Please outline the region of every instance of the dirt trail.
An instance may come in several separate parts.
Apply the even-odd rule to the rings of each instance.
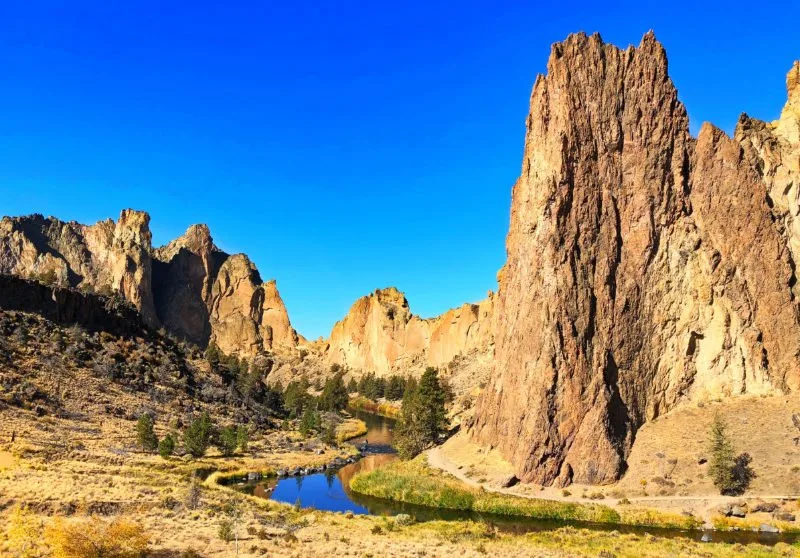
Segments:
[[[709,526],[716,509],[722,505],[755,500],[790,500],[794,498],[787,495],[748,495],[739,497],[719,496],[652,496],[627,498],[631,503],[642,507],[665,508],[671,511],[680,510],[688,511],[700,518]],[[480,482],[467,476],[459,466],[445,456],[440,447],[435,447],[426,452],[429,465],[450,474],[470,486],[483,488],[485,491],[532,499],[543,499],[567,502],[597,503],[599,502],[578,497],[565,497],[560,492],[553,489],[547,489],[538,494],[524,494],[513,488],[504,488],[484,482]],[[620,507],[617,499],[610,498],[598,503],[614,508]]]

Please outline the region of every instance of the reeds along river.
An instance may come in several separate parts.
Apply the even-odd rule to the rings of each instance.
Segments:
[[[441,520],[468,520],[488,522],[505,532],[522,533],[550,530],[563,527],[566,523],[463,511],[432,508],[376,498],[353,492],[350,488],[350,481],[356,473],[370,471],[397,458],[392,447],[395,420],[359,410],[350,410],[351,414],[367,423],[368,431],[364,436],[353,439],[348,442],[361,449],[365,456],[356,462],[337,469],[329,469],[323,472],[279,479],[273,478],[241,483],[236,488],[256,496],[302,507],[327,511],[389,516],[407,513],[418,521]],[[798,539],[797,535],[745,532],[689,531],[633,527],[618,525],[574,524],[582,528],[627,533],[648,533],[669,537],[677,537],[718,542],[774,544],[778,542],[793,542]]]

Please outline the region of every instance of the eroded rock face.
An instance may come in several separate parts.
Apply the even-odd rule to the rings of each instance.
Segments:
[[[263,284],[254,265],[243,255],[229,256],[215,246],[206,225],[194,225],[183,235],[161,248],[153,250],[148,213],[125,209],[117,222],[108,220],[89,226],[36,215],[13,218],[5,217],[0,222],[0,274],[8,274],[108,294],[116,292],[135,306],[148,326],[165,328],[172,333],[203,347],[213,338],[225,353],[251,357],[262,351],[289,351],[296,347],[298,340],[274,281]]]
[[[638,48],[618,49],[595,36],[574,35],[553,47],[546,76],[539,76],[533,89],[521,176],[514,187],[506,264],[500,272],[494,331],[496,354],[494,379],[481,396],[471,434],[480,442],[496,447],[515,464],[521,479],[544,484],[607,483],[620,477],[638,426],[684,401],[745,393],[768,393],[798,388],[799,313],[794,296],[793,219],[796,194],[779,203],[770,191],[797,185],[796,159],[796,110],[787,107],[779,123],[767,125],[744,118],[734,140],[706,125],[696,141],[689,135],[687,114],[668,75],[665,51],[650,32]],[[797,65],[789,79],[791,106],[797,81]]]
[[[394,287],[380,289],[356,301],[342,321],[336,323],[329,338],[326,359],[329,364],[336,363],[352,369],[383,375],[413,371],[428,366],[442,366],[452,361],[454,357],[475,350],[489,350],[491,345],[492,296],[479,304],[466,304],[459,308],[451,310],[436,318],[424,319],[412,314],[405,296]]]
[[[221,265],[228,255],[215,247],[207,225],[192,225],[185,234],[155,251],[153,272],[156,309],[159,317],[167,329],[201,346],[205,346],[208,342],[211,334],[211,326],[209,316],[209,308],[211,304],[211,290]]]
[[[152,298],[149,217],[146,213],[132,210],[123,210],[117,223],[108,220],[89,226],[36,215],[14,218],[4,217],[0,224],[0,272],[25,277],[53,277],[56,283],[66,286],[89,288],[96,291],[118,291],[137,308],[148,325],[157,327],[158,323]]]
[[[255,266],[243,253],[231,256],[222,264],[211,291],[210,317],[211,339],[224,353],[245,356],[253,356],[261,351],[293,349],[297,343],[297,334],[291,327],[286,309],[277,291],[275,282],[263,283]]]

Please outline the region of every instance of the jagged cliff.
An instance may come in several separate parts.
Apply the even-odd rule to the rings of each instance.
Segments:
[[[336,323],[329,338],[325,358],[331,364],[336,363],[353,369],[385,375],[390,373],[412,371],[429,366],[443,366],[452,361],[454,357],[474,351],[488,351],[491,347],[492,295],[478,304],[466,304],[434,318],[423,319],[411,313],[408,303],[403,293],[393,287],[379,290],[356,301],[343,320]]]
[[[183,235],[161,248],[153,249],[148,214],[140,211],[123,210],[117,223],[107,220],[90,226],[34,215],[27,217],[4,217],[0,222],[0,274],[8,274],[103,293],[117,292],[134,305],[148,326],[164,328],[203,347],[213,340],[227,353],[251,357],[262,351],[289,351],[295,349],[297,338],[274,281],[263,284],[254,265],[243,255],[230,256],[216,247],[206,225],[194,225]]]
[[[707,123],[696,140],[690,136],[687,114],[669,77],[666,53],[650,32],[637,48],[620,49],[603,43],[599,36],[574,35],[553,46],[545,76],[538,76],[531,97],[521,176],[514,186],[506,263],[499,275],[499,289],[495,305],[495,374],[479,401],[471,433],[475,440],[498,448],[514,464],[521,479],[546,484],[611,482],[621,475],[638,427],[684,401],[749,393],[783,392],[800,388],[800,324],[795,293],[795,256],[800,245],[798,214],[798,112],[798,64],[788,74],[789,101],[779,121],[770,125],[742,116],[733,140]]]

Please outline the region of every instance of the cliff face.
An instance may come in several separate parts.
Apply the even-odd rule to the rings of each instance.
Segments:
[[[224,353],[235,353],[251,356],[263,350],[277,350],[294,348],[297,343],[297,334],[291,327],[286,309],[277,291],[275,281],[263,284],[254,265],[244,254],[238,254],[228,258],[222,265],[212,288],[210,309],[211,339]]]
[[[209,314],[212,286],[222,263],[228,256],[214,246],[208,227],[204,225],[194,225],[189,228],[185,234],[155,251],[153,272],[155,301],[158,315],[166,328],[202,346],[206,345],[210,339],[211,329]]]
[[[652,34],[645,35],[639,47],[621,50],[581,33],[553,46],[546,76],[539,76],[532,92],[521,176],[514,187],[506,263],[500,274],[494,326],[496,353],[494,379],[480,397],[471,435],[478,441],[496,447],[513,462],[523,480],[547,484],[611,482],[621,475],[638,427],[683,401],[746,393],[767,393],[798,389],[800,380],[800,326],[794,292],[794,256],[799,238],[792,229],[797,206],[797,64],[789,77],[790,101],[779,123],[765,124],[743,117],[734,140],[706,124],[696,141],[689,135],[687,114],[668,75],[665,51]]]
[[[54,218],[45,218],[40,215],[17,218],[3,218],[0,222],[0,273],[29,277],[50,276],[62,285],[76,287],[80,286],[99,291],[118,291],[137,307],[148,326],[158,326],[152,294],[151,279],[151,237],[149,229],[149,216],[144,212],[124,210],[117,223],[104,220],[90,227],[72,222],[66,223]]]
[[[329,364],[336,363],[353,369],[385,375],[395,372],[404,372],[428,366],[442,366],[452,361],[455,356],[475,350],[488,351],[491,344],[492,297],[476,305],[468,304],[431,319],[423,319],[411,313],[407,300],[401,292],[394,287],[379,290],[356,301],[344,319],[336,323],[329,338],[326,359]]]
[[[145,323],[151,327],[162,327],[203,347],[212,339],[227,353],[251,357],[264,350],[290,351],[296,347],[297,338],[274,281],[262,285],[256,268],[244,255],[229,256],[214,245],[208,228],[204,225],[191,226],[185,234],[161,248],[153,250],[148,213],[124,209],[116,223],[108,220],[89,226],[36,215],[16,218],[3,218],[0,222],[0,273],[43,280],[67,287],[76,287],[104,293],[117,292],[136,307]]]

